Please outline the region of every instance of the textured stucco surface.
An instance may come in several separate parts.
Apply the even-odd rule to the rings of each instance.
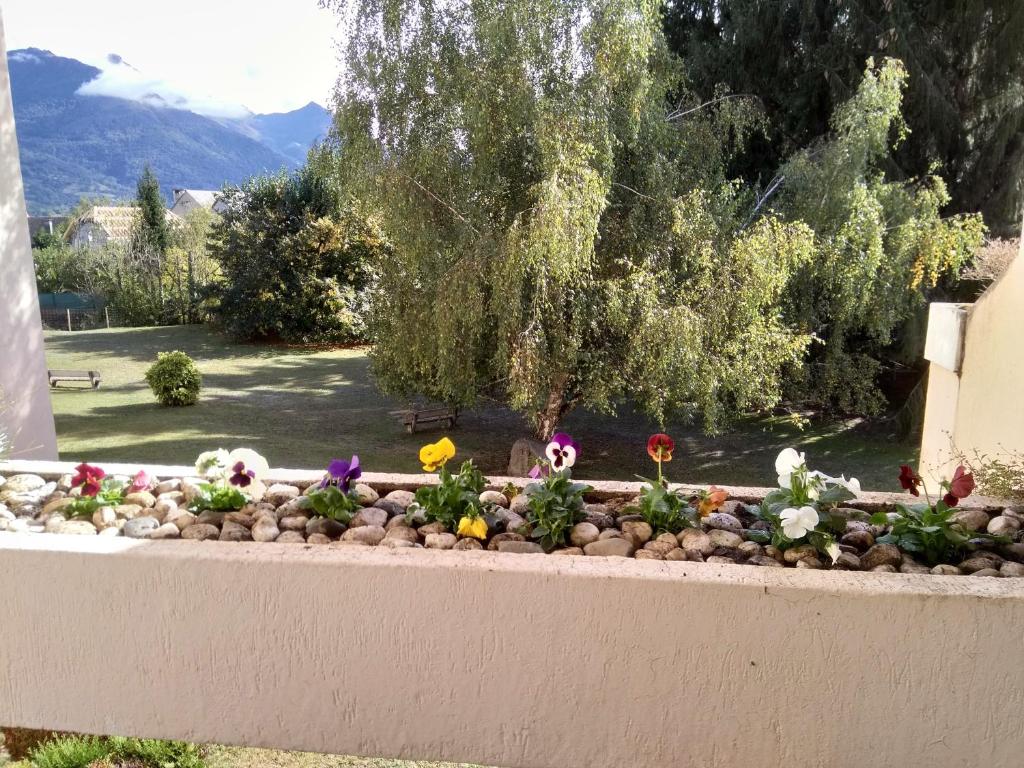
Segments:
[[[44,459],[57,458],[57,446],[48,388],[42,332],[23,190],[9,79],[2,15],[0,7],[0,427],[5,429],[11,442],[10,453],[14,457]]]
[[[959,377],[931,366],[921,450],[921,466],[926,479],[949,476],[955,464],[952,445],[973,459],[975,452],[983,455],[1007,457],[1024,454],[1024,399],[1021,394],[1024,371],[1024,258],[1018,254],[1003,274],[969,309]],[[929,326],[929,340],[934,334]]]
[[[1020,665],[1024,612],[1024,580],[823,572],[619,559],[247,543],[157,542],[70,536],[0,534],[0,582],[5,586],[0,638],[0,722],[13,725],[353,754],[461,760],[499,766],[622,768],[628,766],[814,766],[1014,766],[1024,751],[1019,719],[1024,703],[1024,666]]]

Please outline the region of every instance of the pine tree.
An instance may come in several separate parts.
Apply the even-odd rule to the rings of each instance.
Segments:
[[[161,255],[167,252],[170,238],[167,222],[167,210],[160,191],[158,179],[147,163],[137,183],[137,205],[139,209],[138,235],[142,244]]]

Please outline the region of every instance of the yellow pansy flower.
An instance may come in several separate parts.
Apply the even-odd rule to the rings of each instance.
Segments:
[[[420,450],[419,458],[423,466],[424,471],[431,472],[435,471],[455,455],[456,449],[454,444],[449,438],[445,437],[435,443],[424,445]]]
[[[481,517],[469,517],[467,516],[460,519],[457,531],[458,535],[480,539],[486,539],[488,528],[486,521]]]

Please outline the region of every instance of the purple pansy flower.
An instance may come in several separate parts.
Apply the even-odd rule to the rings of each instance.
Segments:
[[[361,477],[361,469],[358,456],[354,454],[350,461],[334,459],[329,463],[326,474],[320,484],[321,489],[331,485],[336,485],[344,493],[348,493],[351,482]]]
[[[250,485],[255,477],[255,471],[246,469],[244,462],[238,461],[232,466],[232,475],[229,480],[230,484],[242,487],[246,487]]]
[[[571,436],[565,433],[556,433],[546,447],[545,454],[554,470],[559,471],[573,466],[579,453],[580,446]]]

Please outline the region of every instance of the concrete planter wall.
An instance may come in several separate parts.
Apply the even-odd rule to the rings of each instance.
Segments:
[[[0,535],[0,579],[4,592],[0,628],[0,724],[368,755],[459,760],[491,765],[566,768],[574,766],[1016,766],[1024,747],[1018,720],[1024,701],[1021,637],[1024,632],[1024,580],[809,571],[710,564],[469,552],[178,541],[166,542],[54,535]]]

